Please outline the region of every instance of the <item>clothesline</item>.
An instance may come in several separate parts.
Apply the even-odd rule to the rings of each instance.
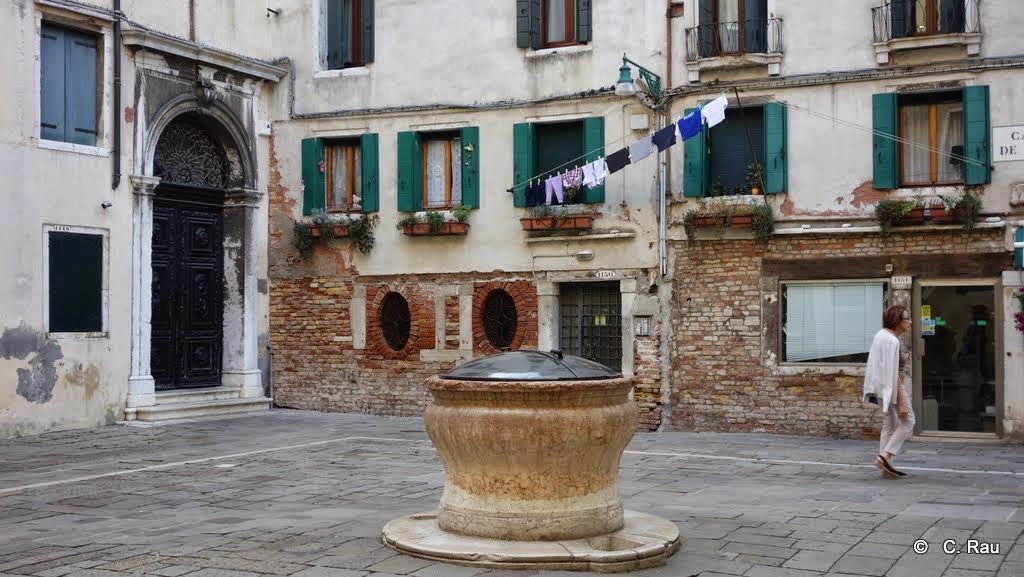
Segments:
[[[787,101],[769,97],[769,101],[785,106],[789,109],[800,111],[812,116],[827,120],[902,144],[934,153],[945,158],[958,161],[962,163],[985,167],[986,164],[963,155],[940,149],[909,139],[881,131],[827,114],[819,112],[791,103]],[[625,141],[630,136],[626,135],[599,148],[586,152],[582,155],[559,165],[548,171],[532,176],[524,182],[515,183],[510,190],[527,186],[534,181],[551,174],[560,174],[563,168],[576,164],[592,154],[617,143]],[[669,126],[675,125],[684,117],[674,120]],[[680,135],[677,129],[677,141]],[[651,139],[651,135],[645,138]]]

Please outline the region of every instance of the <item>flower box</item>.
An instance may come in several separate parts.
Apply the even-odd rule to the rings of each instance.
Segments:
[[[719,226],[720,218],[713,215],[701,215],[694,218],[694,225],[699,228],[713,228]],[[738,228],[748,228],[752,227],[753,216],[749,214],[738,214],[732,216],[728,226]]]
[[[594,217],[588,214],[586,215],[552,216],[532,217],[526,217],[520,218],[520,223],[524,231],[576,230],[588,230],[592,228]]]
[[[892,224],[895,226],[906,226],[919,225],[925,223],[925,215],[923,207],[918,206],[911,209],[909,213],[901,217]]]
[[[345,238],[349,237],[349,226],[342,224],[333,224],[334,238]],[[310,235],[314,238],[320,238],[321,233],[319,227],[316,225],[310,225]]]
[[[402,231],[405,236],[441,236],[464,235],[468,234],[469,224],[465,222],[459,222],[443,222],[436,231],[431,231],[429,223],[421,223],[407,224],[402,226]]]
[[[906,226],[921,225],[927,223],[937,224],[944,223],[952,223],[959,222],[961,219],[956,210],[948,210],[942,206],[933,206],[928,208],[927,214],[924,207],[915,207],[906,215],[893,222],[893,226]]]

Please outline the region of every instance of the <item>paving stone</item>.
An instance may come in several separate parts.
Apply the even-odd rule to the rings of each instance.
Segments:
[[[1024,575],[1024,563],[1020,562],[1004,562],[996,574],[996,577],[1019,577]]]
[[[796,541],[796,539],[783,537],[779,537],[750,532],[746,527],[732,532],[725,536],[723,540],[734,542],[756,544],[769,545],[787,548],[792,546]]]
[[[802,550],[784,563],[782,567],[823,572],[830,569],[842,555],[842,553]]]
[[[152,574],[162,577],[178,577],[198,569],[198,567],[194,567],[178,565],[174,565],[152,571]]]
[[[781,567],[775,567],[755,566],[745,574],[748,577],[819,577],[821,572]]]
[[[997,574],[993,571],[979,571],[975,570],[951,568],[946,571],[942,574],[942,577],[993,577]]]
[[[799,540],[792,547],[796,549],[837,553],[843,554],[853,547],[852,545],[841,543],[833,543],[821,541],[805,540]]]
[[[732,560],[743,563],[747,563],[751,565],[780,566],[785,562],[785,558],[768,557],[746,554],[739,554]]]
[[[872,557],[891,559],[898,559],[908,551],[908,547],[901,545],[890,545],[879,543],[861,543],[851,548],[847,554],[850,555]]]
[[[311,567],[295,573],[290,577],[363,577],[367,575],[368,571],[355,570],[327,567]]]
[[[744,554],[749,554],[787,559],[791,557],[797,552],[795,549],[765,545],[761,545],[731,542],[724,546],[721,550]]]
[[[413,577],[473,577],[486,572],[486,569],[441,563],[434,563],[412,573]]]
[[[845,572],[865,575],[882,576],[894,565],[894,560],[890,559],[875,557],[869,557],[846,554],[838,560],[832,568],[833,572],[843,573]]]

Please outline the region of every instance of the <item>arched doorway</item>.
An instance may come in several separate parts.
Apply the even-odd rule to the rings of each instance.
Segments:
[[[150,364],[156,390],[180,389],[221,385],[224,323],[224,210],[225,190],[229,183],[230,164],[224,149],[205,126],[202,117],[194,113],[185,113],[172,120],[162,132],[156,145],[153,160],[153,175],[161,179],[153,198],[151,335]]]

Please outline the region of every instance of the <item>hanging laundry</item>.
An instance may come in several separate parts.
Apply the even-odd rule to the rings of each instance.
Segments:
[[[681,138],[684,141],[700,133],[702,129],[702,115],[700,110],[694,110],[679,120],[677,124]]]
[[[583,173],[582,169],[577,168],[569,170],[563,175],[563,185],[565,190],[578,189],[583,185]]]
[[[525,190],[526,206],[535,206],[543,204],[544,198],[544,184],[538,180],[536,183],[528,183]]]
[[[609,175],[614,173],[623,168],[630,163],[628,148],[624,148],[606,157],[607,166]]]
[[[601,158],[591,163],[594,170],[595,179],[600,186],[604,181],[609,173],[608,165],[605,158]]]
[[[727,98],[723,95],[708,103],[701,108],[701,115],[708,127],[712,127],[722,122],[725,118],[725,111],[728,105]]]
[[[630,144],[628,148],[629,151],[630,163],[636,163],[650,155],[654,150],[650,136],[647,136]]]
[[[677,136],[676,134],[677,128],[674,122],[671,126],[666,126],[655,133],[652,138],[652,142],[657,148],[658,152],[662,152],[667,148],[673,145],[677,140]]]
[[[598,185],[598,182],[596,178],[595,171],[593,163],[588,163],[582,167],[583,179],[582,184],[588,187],[592,188]]]
[[[564,194],[563,181],[561,175],[555,175],[548,178],[545,183],[545,205],[552,205],[553,195],[557,200],[560,203],[564,202]]]

